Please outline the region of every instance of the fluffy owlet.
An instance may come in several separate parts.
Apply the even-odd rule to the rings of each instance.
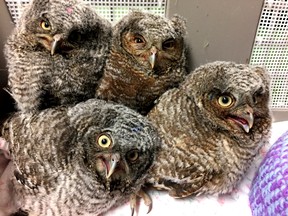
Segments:
[[[112,47],[104,70],[104,74],[96,91],[96,97],[121,103],[144,114],[148,112],[154,104],[154,100],[156,99],[167,90],[178,85],[183,79],[186,74],[185,65],[186,63],[184,41],[184,36],[186,33],[186,25],[184,20],[180,17],[176,15],[170,19],[155,15],[138,11],[134,11],[123,17],[114,27],[113,32]]]
[[[261,147],[269,141],[271,122],[269,106],[269,87],[270,79],[268,74],[263,67],[238,64],[231,62],[214,62],[199,67],[187,77],[180,87],[170,90],[162,95],[157,104],[148,115],[148,119],[156,126],[164,141],[162,148],[152,169],[148,180],[155,188],[168,190],[170,195],[177,198],[181,198],[191,195],[228,193],[236,187]]]
[[[145,178],[147,171],[151,166],[160,143],[160,139],[156,131],[145,117],[122,105],[112,104],[98,99],[91,99],[71,107],[48,108],[37,113],[18,112],[4,123],[3,137],[9,144],[10,153],[13,163],[11,167],[12,181],[15,192],[16,208],[34,215],[58,215],[73,216],[77,215],[94,216],[106,211],[113,206],[125,201],[131,194],[138,190]]]
[[[32,111],[65,104],[73,104],[94,97],[95,93],[95,88],[98,84],[99,80],[103,74],[103,68],[111,44],[112,34],[112,29],[110,23],[98,16],[93,10],[76,0],[34,0],[28,5],[7,42],[5,49],[9,75],[8,76],[9,90],[16,102],[18,109],[22,111]]]

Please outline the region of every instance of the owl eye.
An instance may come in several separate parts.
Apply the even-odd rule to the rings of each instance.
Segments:
[[[253,102],[256,103],[258,102],[260,96],[261,98],[261,94],[262,95],[264,90],[263,89],[261,86],[253,95]]]
[[[228,108],[232,106],[234,102],[233,98],[229,96],[225,95],[223,95],[219,97],[217,102],[218,102],[219,105],[224,108]]]
[[[164,41],[162,45],[162,48],[165,49],[169,49],[174,48],[175,44],[175,40],[173,39],[169,39],[165,41]]]
[[[40,23],[40,27],[44,30],[48,31],[51,30],[51,26],[49,22],[46,20],[42,20]]]
[[[128,152],[126,156],[127,158],[130,162],[134,162],[139,158],[139,154],[138,150],[132,150]]]
[[[143,38],[139,36],[135,36],[134,39],[134,43],[139,43],[137,44],[141,43],[144,43],[144,39]]]
[[[107,135],[103,134],[99,136],[97,142],[99,146],[103,148],[107,148],[111,146],[112,142],[111,138]]]

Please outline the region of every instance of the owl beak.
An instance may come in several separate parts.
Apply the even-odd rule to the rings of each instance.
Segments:
[[[154,46],[151,48],[151,55],[149,57],[149,59],[148,59],[152,69],[154,68],[156,59],[157,48]]]
[[[62,39],[63,36],[60,34],[56,34],[55,36],[54,34],[53,40],[51,44],[51,55],[54,55],[59,45],[59,43]]]
[[[54,40],[52,43],[51,50],[51,55],[54,55],[55,53],[55,51],[57,47],[57,42],[59,42]]]
[[[236,112],[236,115],[234,115],[231,117],[233,121],[241,127],[242,127],[245,132],[248,133],[253,126],[254,122],[253,109],[251,107],[247,106],[244,110]]]
[[[112,154],[112,155],[106,167],[106,179],[109,179],[115,171],[118,164],[120,160],[120,155],[118,154]]]
[[[239,122],[240,124],[243,128],[246,133],[250,133],[249,132],[253,125],[254,121],[253,113],[243,113],[243,115],[239,117],[241,118],[245,120],[245,121],[241,121]],[[246,121],[246,123],[244,122]]]

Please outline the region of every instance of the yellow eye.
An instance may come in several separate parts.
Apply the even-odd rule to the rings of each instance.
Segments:
[[[138,150],[132,150],[128,152],[126,156],[127,156],[127,158],[130,162],[134,162],[139,158],[139,154]]]
[[[233,102],[233,98],[229,96],[225,95],[223,95],[218,98],[218,103],[221,107],[226,108],[228,108],[232,106],[234,101]]]
[[[104,134],[103,134],[99,136],[97,141],[99,146],[103,147],[101,148],[106,148],[110,147],[110,146],[112,143],[112,141],[110,137]]]
[[[51,30],[51,26],[49,22],[44,20],[42,20],[40,24],[40,25],[42,29],[47,31]]]

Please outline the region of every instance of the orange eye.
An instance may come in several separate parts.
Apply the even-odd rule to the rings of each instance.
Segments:
[[[51,26],[49,22],[44,20],[42,20],[40,24],[40,25],[42,29],[47,31],[51,30]]]

